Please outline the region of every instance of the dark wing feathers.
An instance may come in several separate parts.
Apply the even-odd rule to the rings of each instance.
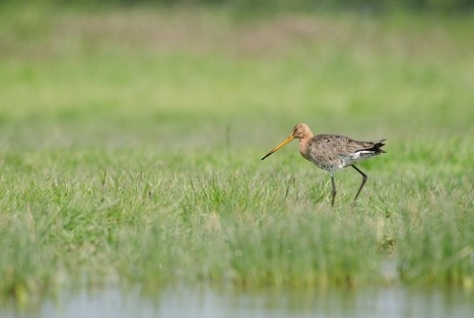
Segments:
[[[386,152],[380,148],[385,145],[384,143],[385,139],[380,140],[375,142],[363,141],[358,141],[345,136],[339,135],[330,135],[323,134],[315,136],[315,141],[319,146],[320,149],[324,149],[334,154],[338,154],[342,156],[349,156],[357,152],[364,151],[374,152],[374,156]]]

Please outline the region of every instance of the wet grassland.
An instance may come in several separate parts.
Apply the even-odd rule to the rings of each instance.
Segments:
[[[223,9],[141,8],[94,10],[31,5],[20,10],[4,8],[0,14],[3,26],[0,32],[0,298],[27,301],[54,294],[66,287],[99,286],[106,283],[135,284],[152,291],[177,282],[227,284],[249,288],[270,287],[327,288],[340,285],[355,288],[369,285],[458,286],[471,290],[474,284],[474,90],[473,19],[430,14],[393,14],[375,15],[345,12],[280,13],[246,20]],[[364,140],[387,138],[386,153],[358,166],[370,177],[355,206],[351,201],[361,181],[358,172],[349,169],[335,173],[339,195],[333,210],[330,204],[331,189],[329,175],[301,158],[295,142],[262,163],[259,158],[289,134],[297,122],[307,122],[315,133],[338,133]]]

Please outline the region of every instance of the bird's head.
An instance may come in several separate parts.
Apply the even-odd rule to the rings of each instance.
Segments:
[[[263,160],[274,153],[287,144],[296,138],[299,139],[304,139],[312,137],[313,135],[309,127],[304,123],[300,123],[296,125],[295,125],[290,136],[278,145],[263,157],[262,158],[261,160]]]
[[[312,137],[313,135],[310,129],[307,124],[303,123],[300,123],[294,126],[291,136],[294,138],[301,139],[303,139],[308,137]]]

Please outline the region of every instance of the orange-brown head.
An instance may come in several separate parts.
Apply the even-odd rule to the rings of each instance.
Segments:
[[[279,144],[273,149],[263,157],[260,159],[263,160],[274,153],[287,144],[296,138],[302,140],[306,140],[314,136],[313,135],[313,134],[309,127],[304,123],[300,123],[296,125],[295,125],[289,137]]]

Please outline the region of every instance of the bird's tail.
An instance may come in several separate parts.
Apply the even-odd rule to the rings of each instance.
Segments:
[[[385,139],[383,139],[379,141],[374,143],[371,147],[364,149],[364,151],[374,152],[373,153],[373,155],[378,155],[382,153],[386,153],[387,152],[383,150],[382,147],[385,146]]]

